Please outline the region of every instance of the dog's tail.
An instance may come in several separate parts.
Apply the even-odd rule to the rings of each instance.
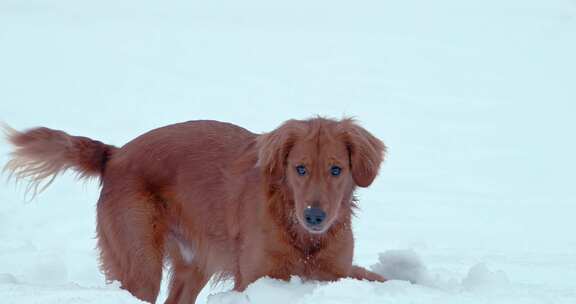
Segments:
[[[4,132],[8,140],[15,148],[11,154],[11,159],[2,170],[8,172],[10,177],[21,179],[27,178],[31,180],[25,192],[32,192],[33,197],[47,188],[58,175],[70,168],[76,171],[79,178],[99,177],[103,174],[107,162],[117,148],[85,137],[72,136],[64,132],[42,127],[20,132],[3,124]]]

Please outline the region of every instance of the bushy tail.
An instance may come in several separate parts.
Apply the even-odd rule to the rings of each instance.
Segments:
[[[62,131],[41,127],[22,132],[17,131],[7,126],[2,126],[8,140],[15,148],[11,154],[12,158],[6,165],[3,171],[8,172],[10,176],[19,179],[30,179],[26,192],[32,191],[33,196],[41,192],[49,186],[58,175],[70,168],[76,171],[79,178],[84,178],[101,176],[108,160],[117,148],[85,137],[72,136]]]

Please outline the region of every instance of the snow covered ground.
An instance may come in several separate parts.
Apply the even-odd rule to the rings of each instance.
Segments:
[[[269,131],[284,120],[320,114],[335,117],[353,115],[389,145],[391,154],[374,186],[360,192],[362,210],[355,222],[356,262],[397,279],[383,284],[346,280],[334,283],[301,282],[297,277],[287,283],[262,278],[242,294],[228,292],[227,285],[203,290],[199,303],[444,303],[576,303],[576,141],[576,2],[572,0],[455,0],[293,1],[277,3],[270,1],[150,1],[0,0],[0,120],[20,129],[42,125],[120,145],[145,131],[165,124],[194,119],[216,119],[236,123],[257,132]],[[34,201],[26,203],[22,187],[7,182],[0,185],[0,303],[140,303],[114,284],[107,285],[98,270],[94,237],[97,182],[79,183],[66,174]],[[0,164],[6,163],[9,146],[0,143]]]

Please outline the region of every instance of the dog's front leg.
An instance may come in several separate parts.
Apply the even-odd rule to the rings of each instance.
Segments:
[[[362,280],[381,282],[385,282],[386,280],[384,277],[378,274],[368,270],[362,267],[353,265],[351,271],[350,277],[355,279]]]

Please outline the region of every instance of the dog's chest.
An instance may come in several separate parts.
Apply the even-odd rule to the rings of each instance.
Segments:
[[[293,262],[293,266],[298,273],[298,275],[301,275],[308,276],[318,270],[322,264],[322,262],[317,256],[313,255],[302,255],[298,260]]]
[[[287,254],[277,254],[273,255],[274,262],[273,265],[276,265],[277,269],[275,269],[271,272],[276,272],[284,274],[284,276],[290,276],[294,275],[307,278],[313,277],[316,272],[320,271],[323,267],[324,263],[318,254],[309,254],[301,252],[291,252]]]

